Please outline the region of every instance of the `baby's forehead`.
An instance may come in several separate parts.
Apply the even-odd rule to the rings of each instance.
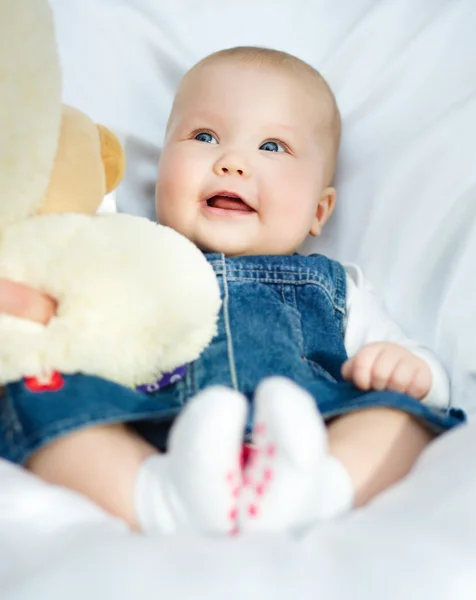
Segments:
[[[239,79],[244,79],[252,73],[256,73],[260,77],[269,79],[277,78],[288,83],[290,87],[298,92],[305,90],[316,95],[316,99],[321,96],[332,94],[327,84],[320,74],[310,67],[283,63],[283,64],[241,60],[234,57],[216,57],[200,62],[189,70],[182,79],[176,93],[180,94],[185,89],[203,86],[206,79],[224,78],[231,73],[239,86]]]
[[[335,103],[332,92],[320,74],[310,67],[285,63],[259,63],[252,61],[238,60],[234,57],[219,57],[199,63],[184,76],[178,88],[174,103],[174,109],[185,106],[188,110],[199,109],[200,99],[206,101],[207,95],[213,95],[217,89],[228,87],[237,90],[245,89],[246,94],[260,102],[260,96],[276,91],[276,104],[283,100],[283,96],[300,103],[303,109],[301,113],[321,125],[332,119]],[[304,103],[308,107],[308,111],[304,111]],[[269,96],[265,99],[269,102]]]

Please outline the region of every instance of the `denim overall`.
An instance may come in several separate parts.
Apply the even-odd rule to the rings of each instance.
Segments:
[[[82,427],[109,423],[128,422],[161,451],[165,450],[167,435],[173,421],[188,400],[198,392],[212,385],[224,385],[239,390],[249,399],[250,410],[245,439],[249,439],[253,415],[253,394],[260,381],[269,376],[278,375],[289,377],[312,394],[320,412],[326,420],[357,410],[374,407],[388,407],[411,413],[437,434],[460,424],[467,419],[462,410],[450,408],[444,410],[429,407],[403,394],[390,391],[363,392],[341,378],[340,369],[347,356],[344,344],[344,323],[346,300],[346,276],[342,265],[321,255],[303,256],[251,256],[227,258],[220,254],[208,254],[207,259],[213,267],[220,286],[222,301],[217,335],[197,360],[187,366],[182,377],[169,378],[167,387],[132,390],[98,378],[79,374],[60,376],[54,389],[33,389],[27,379],[7,385],[0,401],[0,456],[23,464],[31,454],[50,441]]]

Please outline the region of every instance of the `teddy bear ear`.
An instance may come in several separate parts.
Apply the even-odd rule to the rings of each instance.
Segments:
[[[47,0],[29,0],[27,9],[25,3],[18,0],[0,0],[0,226],[4,226],[33,214],[40,207],[50,179],[57,149],[61,119],[61,76],[51,9]]]
[[[105,173],[106,187],[106,194],[114,190],[122,180],[125,172],[125,154],[121,143],[115,134],[105,126],[97,125],[101,147],[101,155]]]

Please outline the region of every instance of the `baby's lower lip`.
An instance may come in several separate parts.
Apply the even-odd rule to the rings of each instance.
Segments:
[[[205,201],[202,205],[202,211],[207,215],[231,218],[236,217],[240,217],[254,215],[257,211],[246,209],[232,209],[220,208],[208,205]]]

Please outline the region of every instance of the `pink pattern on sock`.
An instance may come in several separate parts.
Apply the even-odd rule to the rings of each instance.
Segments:
[[[254,433],[258,435],[264,435],[266,431],[266,427],[264,423],[256,423],[254,429]]]
[[[243,485],[251,489],[251,502],[246,508],[249,518],[256,519],[260,517],[260,506],[265,495],[267,494],[270,483],[274,477],[273,463],[277,453],[277,449],[275,444],[267,439],[264,423],[257,423],[254,430],[260,435],[259,446],[253,449],[253,461],[248,460],[243,475]]]
[[[228,515],[229,520],[231,521],[229,535],[236,535],[238,532],[237,522],[238,520],[238,508],[237,503],[242,487],[241,481],[242,479],[242,467],[241,466],[237,469],[229,470],[226,474],[225,478],[230,491],[232,502],[232,508],[230,508]],[[241,458],[239,457],[239,463]]]
[[[266,453],[268,457],[273,458],[276,454],[276,447],[273,443],[269,444],[267,448]]]
[[[237,508],[234,508],[230,511],[229,516],[230,520],[234,522],[235,521],[236,521],[238,516],[238,512]]]
[[[253,481],[252,477],[248,474],[245,473],[244,477],[243,478],[243,485],[246,487],[253,485]]]
[[[266,468],[263,473],[264,480],[267,481],[271,481],[273,478],[273,472],[270,468]]]
[[[253,466],[256,462],[260,455],[259,449],[255,448],[250,448],[248,458],[246,465],[248,468],[252,468]]]
[[[262,496],[265,493],[266,489],[265,484],[263,483],[259,483],[256,487],[256,492],[258,496]]]

